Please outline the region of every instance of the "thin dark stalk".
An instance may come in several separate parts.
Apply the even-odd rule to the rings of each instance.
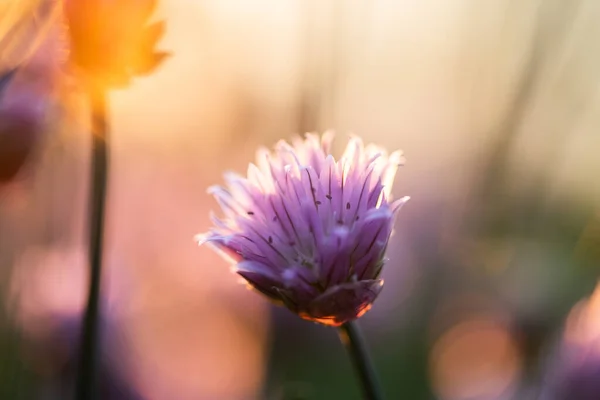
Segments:
[[[361,383],[365,400],[383,400],[383,393],[374,368],[365,342],[356,323],[357,322],[348,322],[340,327],[340,337],[347,350],[358,373]]]
[[[100,315],[100,301],[101,281],[103,234],[108,166],[108,134],[106,94],[104,90],[95,90],[90,93],[92,133],[91,187],[89,231],[89,259],[90,269],[88,298],[83,321],[80,351],[80,356],[76,390],[76,399],[81,400],[94,400],[97,396],[97,376]]]

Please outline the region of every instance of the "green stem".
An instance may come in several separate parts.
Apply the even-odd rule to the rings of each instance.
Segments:
[[[88,298],[83,321],[78,375],[76,389],[76,399],[81,400],[92,400],[97,397],[97,378],[100,313],[100,300],[102,257],[104,218],[108,169],[108,134],[106,94],[104,90],[95,90],[90,92],[92,129],[91,192],[90,204],[89,237],[89,259],[90,269]]]
[[[377,378],[377,375],[371,361],[367,347],[356,322],[347,322],[339,328],[341,341],[345,346],[350,356],[360,378],[364,395],[364,399],[369,400],[380,400],[384,399],[382,390]]]

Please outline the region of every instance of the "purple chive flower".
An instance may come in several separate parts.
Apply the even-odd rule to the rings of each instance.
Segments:
[[[392,202],[390,194],[396,170],[403,160],[401,151],[389,155],[382,149],[372,144],[365,147],[358,137],[351,138],[340,160],[336,161],[329,151],[334,133],[328,132],[321,138],[315,134],[307,134],[304,140],[296,138],[291,145],[284,141],[277,142],[274,154],[263,148],[258,151],[257,165],[249,164],[247,179],[232,172],[225,175],[227,187],[216,186],[209,188],[226,216],[222,219],[212,216],[215,227],[206,234],[198,236],[199,243],[209,243],[235,264],[234,270],[254,288],[276,303],[284,305],[303,318],[328,325],[337,326],[363,315],[369,308],[382,289],[383,281],[379,276],[385,261],[384,255],[392,231],[396,213],[409,197]]]

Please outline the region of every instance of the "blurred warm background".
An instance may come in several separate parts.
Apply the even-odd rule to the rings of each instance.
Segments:
[[[102,319],[102,400],[359,399],[359,393],[350,364],[334,330],[305,322],[246,290],[221,259],[193,242],[193,235],[209,228],[208,212],[216,206],[205,187],[220,182],[223,170],[244,171],[256,148],[307,131],[337,130],[339,150],[351,132],[391,149],[402,148],[408,161],[396,180],[395,195],[413,197],[401,213],[384,273],[387,286],[371,311],[361,320],[389,399],[491,400],[566,399],[600,399],[600,384],[581,395],[557,386],[600,380],[600,314],[592,312],[600,294],[589,299],[600,271],[600,23],[600,2],[593,0],[392,1],[290,0],[162,0],[156,18],[167,20],[167,33],[159,46],[174,54],[156,73],[110,95],[112,141]],[[52,107],[39,148],[17,180],[0,189],[0,399],[65,399],[73,384],[79,324],[87,284],[85,215],[88,189],[89,144],[83,99],[63,86]],[[11,4],[42,7],[34,1],[3,0],[0,31],[4,38],[0,70],[22,63],[35,73],[52,41],[52,13],[47,10],[14,16]]]

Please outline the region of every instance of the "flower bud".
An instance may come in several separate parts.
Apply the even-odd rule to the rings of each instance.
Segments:
[[[397,212],[409,197],[391,201],[391,187],[396,171],[402,160],[400,151],[388,155],[385,150],[373,145],[365,146],[357,136],[351,139],[341,159],[337,162],[329,152],[333,135],[329,133],[320,138],[309,133],[304,141],[298,138],[291,145],[283,141],[279,142],[273,154],[264,149],[259,152],[258,165],[250,164],[247,178],[231,173],[226,176],[227,186],[210,189],[225,214],[225,219],[214,218],[215,228],[198,239],[202,243],[207,242],[233,262],[237,273],[245,279],[249,285],[275,302],[284,305],[302,318],[328,325],[337,326],[361,316],[368,310],[382,289],[383,283],[380,273],[385,262],[385,254]]]
[[[0,88],[0,184],[6,183],[13,179],[21,169],[37,144],[42,130],[46,112],[46,100],[25,83],[19,83],[12,80],[15,72],[9,72],[4,78],[4,89]]]
[[[555,355],[551,358],[547,375],[544,380],[540,400],[595,400],[599,398],[600,386],[600,283],[590,298],[583,300],[570,313],[560,342]]]

